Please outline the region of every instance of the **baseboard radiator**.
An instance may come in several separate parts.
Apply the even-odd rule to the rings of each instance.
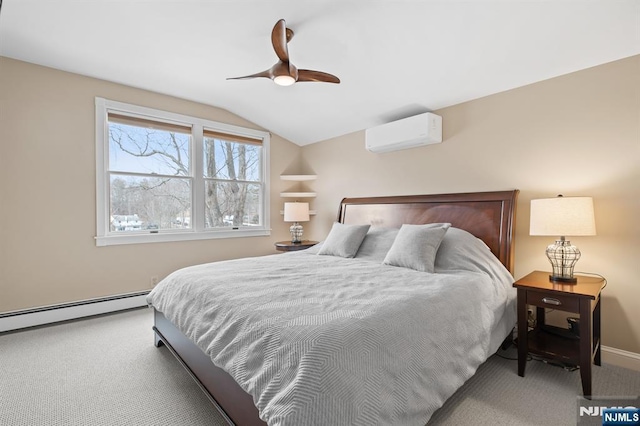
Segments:
[[[146,296],[150,291],[144,291],[111,296],[53,305],[28,309],[13,311],[4,313],[0,313],[0,333],[10,331],[49,324],[97,315],[129,309],[146,306]]]

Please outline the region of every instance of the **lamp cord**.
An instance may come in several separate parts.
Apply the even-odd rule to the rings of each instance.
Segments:
[[[581,274],[595,276],[600,278],[604,280],[604,285],[602,288],[604,289],[607,285],[607,279],[603,276],[597,273],[596,273],[578,271],[574,273],[577,274]]]

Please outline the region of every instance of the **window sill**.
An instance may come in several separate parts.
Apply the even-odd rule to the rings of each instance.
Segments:
[[[259,228],[261,229],[220,230],[201,232],[173,232],[141,234],[118,235],[100,236],[95,238],[96,242],[96,246],[107,246],[132,244],[155,243],[182,241],[189,241],[215,239],[266,236],[270,235],[270,229]]]

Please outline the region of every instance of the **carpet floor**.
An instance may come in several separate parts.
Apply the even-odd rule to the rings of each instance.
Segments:
[[[153,345],[152,310],[143,308],[124,312],[0,335],[0,426],[90,425],[94,426],[139,425],[221,426],[227,424],[166,347],[157,348]],[[577,396],[582,392],[579,371],[572,372],[541,362],[529,361],[524,379],[517,375],[517,362],[494,355],[479,368],[478,372],[435,413],[428,425],[575,425],[577,420]],[[596,395],[635,396],[640,395],[640,373],[608,365],[593,369],[593,388]],[[507,357],[516,358],[515,349],[500,353]]]

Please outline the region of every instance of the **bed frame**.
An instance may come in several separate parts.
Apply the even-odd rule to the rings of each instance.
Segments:
[[[484,241],[500,261],[512,272],[514,247],[513,238],[518,190],[507,191],[452,194],[358,198],[344,198],[339,206],[338,221],[347,224],[370,224],[374,226],[399,227],[403,224],[421,224],[437,222],[449,222],[455,227],[466,230]],[[251,396],[238,385],[229,374],[214,365],[209,357],[182,333],[158,311],[154,310],[155,326],[155,345],[159,347],[164,344],[185,368],[229,423],[237,425],[267,425],[260,417]]]

